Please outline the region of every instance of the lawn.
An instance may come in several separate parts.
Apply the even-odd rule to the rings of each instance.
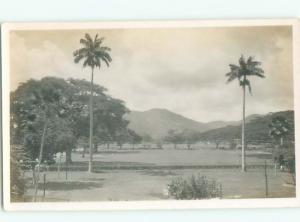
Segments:
[[[104,169],[142,169],[147,168],[170,169],[178,168],[217,167],[235,166],[237,167],[241,165],[241,151],[237,150],[219,150],[208,148],[206,149],[196,149],[192,150],[182,149],[166,149],[132,150],[129,149],[125,150],[108,150],[99,152],[94,154],[93,157],[95,168]],[[252,166],[259,165],[264,165],[265,161],[269,164],[273,164],[272,155],[269,153],[261,151],[247,151],[247,164]],[[86,155],[84,159],[80,153],[74,153],[73,156],[74,166],[78,166],[87,167],[87,162],[90,156]]]
[[[72,166],[82,166],[86,171],[87,167],[88,154],[84,158],[78,153],[73,155],[73,164],[67,174],[67,180],[65,171],[57,172],[54,166],[51,171],[46,172],[46,196],[45,201],[99,201],[122,200],[151,200],[170,199],[167,193],[167,185],[175,178],[181,176],[186,177],[193,174],[199,174],[215,179],[222,184],[223,198],[265,198],[265,179],[263,166],[266,159],[269,166],[267,169],[269,189],[269,197],[291,197],[295,196],[295,187],[291,185],[292,179],[289,173],[285,172],[277,172],[276,177],[272,162],[271,155],[263,152],[254,151],[248,152],[247,163],[252,166],[257,165],[261,167],[255,168],[249,168],[246,173],[242,173],[238,167],[240,164],[240,151],[234,150],[228,150],[200,149],[196,150],[123,150],[103,151],[94,155],[96,173],[89,174],[87,172],[75,170]],[[27,195],[32,195],[33,191],[32,185],[27,191]],[[42,196],[42,183],[38,194]],[[32,175],[28,172],[24,175],[29,178]]]

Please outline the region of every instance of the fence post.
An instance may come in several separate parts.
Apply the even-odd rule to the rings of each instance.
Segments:
[[[59,153],[59,159],[57,168],[58,178],[60,178],[60,174],[61,162],[61,153]]]
[[[65,168],[66,166],[65,173],[65,178],[67,181],[68,177],[68,165],[67,156],[66,158],[66,163]]]
[[[223,192],[222,183],[220,183],[220,199],[224,198],[223,197]]]
[[[265,169],[264,167],[265,171],[265,194],[267,198],[268,196],[268,184],[267,169],[267,164],[265,159]]]
[[[46,174],[44,171],[43,180],[43,197],[45,200],[46,183]]]

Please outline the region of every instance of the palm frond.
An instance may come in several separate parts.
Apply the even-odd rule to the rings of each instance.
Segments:
[[[242,54],[239,60],[239,62],[240,68],[245,69],[246,67],[246,63],[245,59],[243,55]]]
[[[82,39],[84,38],[80,39],[80,43],[86,46],[86,47],[90,47],[90,42],[86,40],[88,39]]]
[[[80,61],[81,61],[82,58],[84,58],[84,56],[80,54],[76,56],[75,55],[74,62],[77,63]]]
[[[93,41],[91,37],[87,32],[85,35],[86,40],[90,42],[91,43],[93,43]]]
[[[82,47],[84,48],[81,48],[73,52],[73,55],[76,56],[81,55],[85,56],[88,52],[89,51],[88,48]]]
[[[109,66],[109,62],[105,57],[101,57],[102,61],[104,61],[106,64],[108,68]]]
[[[111,48],[107,47],[103,46],[105,47],[99,47],[99,50],[104,51],[111,51]]]
[[[105,58],[110,62],[112,61],[112,59],[110,55],[108,55],[110,54],[104,51],[96,51],[95,54],[96,56],[102,58],[100,59]]]
[[[95,57],[95,67],[98,67],[100,70],[101,65],[101,61],[99,57]]]
[[[91,61],[90,63],[91,58],[89,57],[88,57],[84,60],[83,65],[84,68],[89,65],[90,67]]]
[[[101,68],[101,61],[104,61],[107,66],[109,66],[109,64],[112,60],[112,59],[109,53],[112,50],[110,48],[105,46],[101,46],[102,41],[103,42],[104,38],[99,38],[97,33],[93,39],[92,38],[87,32],[84,37],[86,38],[80,39],[80,43],[84,45],[85,46],[73,52],[74,60],[75,63],[77,63],[83,59],[84,59],[83,63],[83,67],[89,66],[92,68],[97,67]]]
[[[94,42],[96,42],[98,38],[98,34],[96,34],[94,40]]]
[[[236,72],[230,72],[225,75],[228,76],[227,83],[228,83],[232,81],[237,78],[238,78],[238,76]]]
[[[238,70],[241,68],[238,66],[233,64],[229,64],[230,68],[232,71]]]
[[[248,79],[245,79],[243,82],[244,86],[248,86],[249,93],[252,95],[252,90],[250,82]]]

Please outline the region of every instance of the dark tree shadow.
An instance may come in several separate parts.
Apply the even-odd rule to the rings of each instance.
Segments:
[[[178,175],[178,174],[170,170],[144,170],[146,171],[142,171],[141,174],[153,176],[174,176]]]
[[[50,181],[46,183],[46,190],[58,191],[65,190],[71,190],[86,189],[99,188],[103,186],[103,184],[98,181],[105,180],[103,179],[98,179],[97,182],[89,181],[64,181],[60,182],[56,181]],[[39,184],[39,189],[44,189],[44,184],[40,183]]]
[[[256,153],[250,154],[251,153],[247,154],[246,153],[246,157],[253,157],[259,159],[272,159],[272,154],[260,154]]]

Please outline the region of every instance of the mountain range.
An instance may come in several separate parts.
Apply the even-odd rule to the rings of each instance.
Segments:
[[[214,121],[205,123],[196,121],[183,116],[165,109],[154,108],[146,111],[132,111],[124,117],[129,121],[129,128],[135,131],[141,135],[149,135],[155,139],[164,137],[170,129],[178,130],[182,130],[186,129],[195,131],[200,133],[215,129],[224,127],[229,126],[237,126],[241,124],[241,121]],[[249,121],[261,115],[254,114],[247,117],[245,121]]]

